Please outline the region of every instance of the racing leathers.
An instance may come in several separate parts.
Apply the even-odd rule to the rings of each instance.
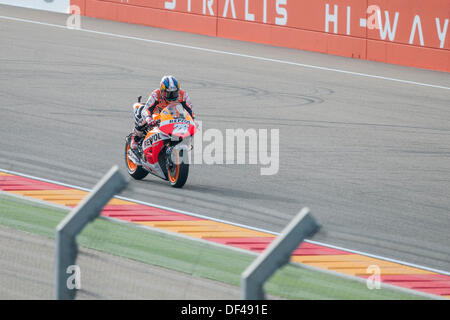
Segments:
[[[134,150],[138,150],[138,144],[141,143],[144,137],[144,131],[147,126],[153,127],[157,125],[152,116],[159,113],[170,104],[173,103],[162,98],[160,89],[155,89],[150,95],[146,103],[145,104],[139,103],[135,103],[133,107],[134,111],[135,126],[131,140],[130,147]],[[192,109],[193,107],[189,96],[185,90],[180,89],[178,98],[176,102],[180,103],[191,116],[195,119]],[[151,150],[144,150],[144,154],[147,159],[149,158]]]

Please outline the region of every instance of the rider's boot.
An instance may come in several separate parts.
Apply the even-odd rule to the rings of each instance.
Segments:
[[[132,135],[131,134],[130,148],[134,150],[134,151],[138,151],[138,147],[141,142],[143,137],[143,133],[135,129],[134,128]]]

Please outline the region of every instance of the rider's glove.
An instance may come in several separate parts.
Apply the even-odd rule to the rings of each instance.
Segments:
[[[157,125],[157,121],[152,120],[154,119],[148,118],[146,120],[148,125],[151,127],[152,127]]]

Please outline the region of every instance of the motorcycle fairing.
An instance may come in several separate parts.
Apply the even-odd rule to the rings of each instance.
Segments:
[[[177,137],[182,138],[189,136],[193,136],[197,130],[194,122],[192,118],[188,112],[184,109],[182,105],[178,103],[168,105],[160,114],[159,117],[160,123],[159,127],[160,131],[164,133],[173,137]]]

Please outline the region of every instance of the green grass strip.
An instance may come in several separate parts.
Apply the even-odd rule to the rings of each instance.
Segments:
[[[256,257],[254,255],[237,252],[233,250],[214,246],[206,243],[184,239],[178,237],[104,219],[96,219],[93,223],[89,224],[78,237],[78,242],[80,246],[101,251],[142,262],[233,285],[240,286],[240,275]],[[290,299],[423,299],[422,297],[384,288],[380,289],[369,290],[364,283],[309,270],[293,265],[288,265],[278,270],[265,285],[266,293]],[[67,213],[67,211],[0,194],[0,225],[49,238],[55,238],[55,228]]]

